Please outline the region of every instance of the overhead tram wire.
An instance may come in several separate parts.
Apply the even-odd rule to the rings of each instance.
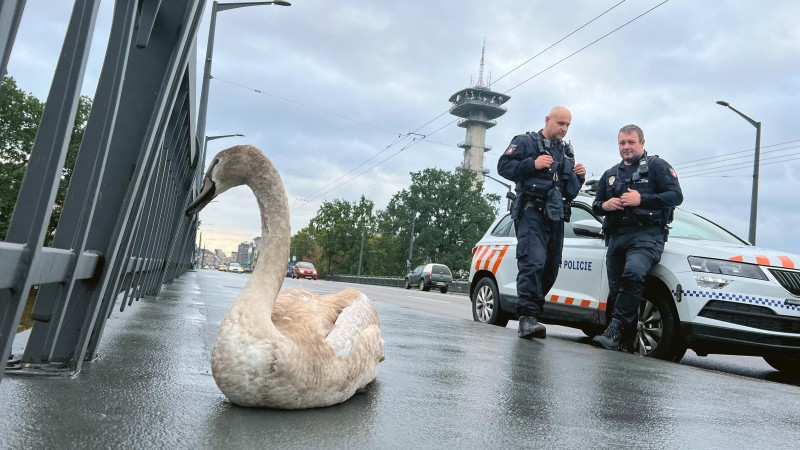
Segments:
[[[635,21],[659,7],[670,1],[671,0],[665,0],[660,3],[611,31],[583,47],[537,73],[509,89],[504,92],[507,93],[526,83],[536,77],[556,66],[600,41]]]
[[[690,174],[681,178],[691,178],[700,176],[709,177],[714,177],[712,178],[721,177],[725,178],[728,177],[752,177],[752,174],[747,174],[739,176],[735,175],[711,175],[714,173],[713,171],[705,174]],[[783,163],[788,162],[786,161],[800,160],[800,156],[793,158],[789,158],[781,160],[770,162],[758,165],[762,166]],[[751,165],[749,166],[744,166],[737,169],[730,169],[731,171],[735,170],[744,169],[749,169]]]
[[[651,12],[664,4],[669,2],[669,0],[665,0],[660,3],[581,48],[518,84],[507,90],[506,93],[522,85],[579,53]],[[300,105],[301,106],[350,121],[375,128],[394,134],[399,134],[394,132],[387,130],[333,113],[303,104],[255,89],[218,78],[215,78],[221,81],[262,94]],[[424,137],[402,148],[397,152],[388,157],[347,181],[325,192],[325,194],[341,187],[370,170],[387,161],[409,147],[425,140],[430,136],[456,122],[455,119],[444,126],[431,133],[427,133]],[[547,48],[551,48],[579,30],[616,7],[618,4],[610,8]],[[426,126],[449,112],[449,109],[424,124],[408,134],[414,134]],[[526,61],[523,65],[543,53],[543,51]],[[388,150],[392,144],[383,150],[374,156],[376,156]],[[307,201],[307,203],[321,196],[317,196]],[[505,77],[508,73],[501,76],[501,78]]]
[[[491,83],[496,83],[528,63],[548,50],[554,47],[558,44],[592,23],[626,1],[626,0],[621,1],[584,24],[571,32],[552,44],[545,48],[535,55],[496,79]]]
[[[372,166],[366,169],[357,175],[335,187],[326,191],[319,195],[308,200],[307,203],[320,198],[329,193],[345,185],[369,171],[398,155],[406,149],[422,142],[425,138],[423,137],[422,139],[414,140],[403,147],[383,160]],[[436,133],[449,126],[457,120],[456,119],[435,130],[427,135],[425,136],[429,136]]]
[[[752,167],[752,163],[746,162],[741,162],[739,163],[735,163],[719,166],[699,168],[695,170],[684,172],[679,175],[685,178],[704,175],[719,172],[719,169],[723,169],[727,168],[729,171]],[[763,161],[775,161],[770,163],[759,163],[759,166],[778,163],[795,159],[797,158],[787,158],[791,156],[796,156],[800,157],[800,152],[792,153],[760,159]]]
[[[746,153],[748,154],[741,157],[732,158],[737,159],[750,156],[754,150],[754,148],[750,148],[743,150],[739,151],[725,154],[707,157],[689,161],[673,164],[673,167],[677,167],[702,161],[706,161],[712,159],[723,158],[730,159],[730,155],[733,155],[742,153]],[[800,140],[793,140],[764,146],[759,147],[762,149],[799,142]],[[798,146],[793,146],[784,148],[772,150],[765,152],[762,151],[761,154],[769,153],[797,147]]]
[[[662,2],[609,32],[578,50],[574,52],[531,77],[507,90],[506,93],[518,87],[559,64],[609,36],[619,30],[630,24],[671,0],[664,0]],[[402,148],[397,152],[391,155],[387,158],[376,164],[352,178],[317,197],[310,199],[309,202],[314,200],[346,184],[370,170],[387,161],[395,156],[407,148],[418,143],[446,127],[458,121],[454,120],[431,133],[427,133],[424,138]],[[449,110],[447,110],[414,131],[417,131],[449,112]],[[593,21],[609,11],[605,11],[599,16],[591,20]],[[587,25],[585,24],[578,29],[582,28]],[[563,41],[563,38],[555,43]],[[570,35],[575,33],[575,29]],[[505,73],[501,78],[507,75]],[[534,58],[539,55],[537,54]]]

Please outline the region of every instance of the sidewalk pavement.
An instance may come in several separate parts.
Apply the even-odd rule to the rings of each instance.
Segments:
[[[0,383],[0,449],[37,448],[208,449],[297,448],[571,448],[625,447],[642,448],[788,448],[796,446],[800,435],[800,391],[794,386],[749,379],[595,348],[555,338],[532,341],[517,339],[515,330],[449,318],[375,301],[381,318],[386,358],[379,368],[377,379],[367,390],[342,404],[314,410],[286,411],[241,408],[227,403],[211,377],[209,358],[220,320],[234,299],[246,276],[222,287],[210,281],[209,275],[201,271],[186,273],[155,298],[146,298],[109,318],[97,360],[84,364],[83,372],[69,379],[6,375]]]

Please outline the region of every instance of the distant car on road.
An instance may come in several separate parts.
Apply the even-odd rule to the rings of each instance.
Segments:
[[[227,265],[223,264],[221,264],[216,268],[220,271],[227,271]]]
[[[240,274],[244,272],[244,271],[241,265],[237,263],[230,263],[227,268],[228,273],[229,272],[233,272],[238,273]]]
[[[413,286],[418,288],[423,291],[428,291],[432,288],[438,288],[441,293],[446,293],[453,281],[452,273],[446,265],[433,263],[417,266],[413,271],[408,273],[405,278],[405,288],[409,289]]]
[[[317,271],[315,267],[312,263],[308,262],[298,262],[293,269],[293,278],[304,278],[316,280],[318,279]]]

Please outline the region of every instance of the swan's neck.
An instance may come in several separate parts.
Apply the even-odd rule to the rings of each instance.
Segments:
[[[284,280],[290,248],[290,231],[288,201],[279,173],[269,160],[264,159],[260,167],[253,167],[253,173],[258,175],[252,177],[246,183],[254,192],[260,211],[262,234],[258,259],[253,273],[243,289],[236,303],[247,306],[248,310],[260,316],[265,321],[270,321],[273,305]]]

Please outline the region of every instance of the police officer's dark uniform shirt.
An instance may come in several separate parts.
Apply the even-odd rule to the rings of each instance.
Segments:
[[[606,255],[606,264],[609,288],[609,295],[606,307],[606,317],[609,322],[613,318],[620,320],[630,339],[635,329],[638,308],[644,287],[646,275],[660,260],[674,208],[682,203],[683,196],[675,170],[665,161],[657,156],[649,156],[645,153],[635,164],[627,165],[621,162],[605,172],[599,181],[593,207],[594,214],[605,217],[603,227],[608,248]],[[638,191],[641,198],[640,205],[616,211],[604,211],[601,204],[614,197],[620,197],[630,189]]]
[[[512,205],[511,213],[515,223],[518,242],[516,255],[518,265],[517,288],[518,297],[517,314],[537,317],[543,312],[544,296],[554,284],[561,261],[564,221],[569,219],[570,208],[569,204],[577,195],[583,182],[574,172],[574,155],[570,144],[559,141],[549,141],[542,136],[541,132],[515,136],[498,162],[497,170],[500,175],[516,183],[516,197]],[[534,161],[542,154],[549,154],[554,161],[550,168],[535,170]]]

